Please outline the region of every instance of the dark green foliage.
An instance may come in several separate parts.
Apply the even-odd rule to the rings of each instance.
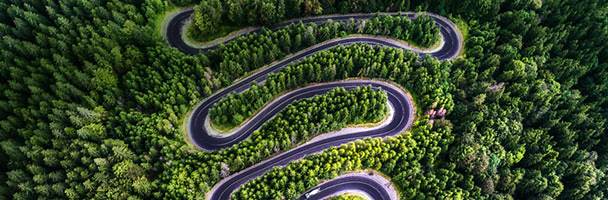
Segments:
[[[217,7],[223,15],[224,24],[249,25],[269,25],[287,19],[325,14],[346,13],[366,13],[379,12],[402,11],[410,11],[417,7],[428,7],[427,2],[411,2],[403,0],[395,1],[384,0],[382,1],[346,1],[324,0],[297,0],[293,1],[289,0],[228,0],[222,2],[221,6],[214,6],[214,11]],[[210,5],[205,2],[213,0],[203,0],[198,7],[204,7]],[[200,11],[197,17],[208,15]],[[493,6],[496,4],[485,3],[485,7]],[[475,3],[470,6],[477,6],[484,3]]]
[[[406,41],[412,42],[415,46],[426,47],[431,47],[439,41],[440,37],[439,27],[436,26],[434,21],[429,15],[421,15],[411,21],[408,17],[403,17],[381,16],[373,18],[366,22],[365,24],[363,33],[368,34],[389,36]]]
[[[495,189],[485,191],[496,196],[509,194],[517,198],[556,198],[567,199],[606,198],[605,175],[608,168],[604,160],[605,145],[601,144],[606,138],[606,118],[604,101],[593,97],[606,92],[598,85],[606,85],[601,81],[592,83],[588,80],[598,80],[598,73],[605,73],[601,61],[597,60],[602,50],[594,45],[606,44],[606,35],[597,35],[598,26],[605,28],[607,24],[600,25],[593,19],[608,14],[575,1],[542,1],[543,7],[517,1],[501,5],[514,9],[501,12],[496,18],[471,25],[467,45],[468,59],[455,63],[455,77],[457,88],[455,109],[452,113],[456,130],[461,131],[464,136],[456,140],[451,156],[462,171],[473,175],[477,184],[493,183]],[[572,16],[586,21],[574,23],[592,27],[576,27],[564,19]],[[589,13],[580,13],[577,9],[589,9]],[[584,88],[596,88],[592,92]],[[491,165],[493,159],[497,164]],[[588,2],[592,6],[597,4]]]
[[[0,98],[0,113],[2,158],[0,195],[2,199],[86,199],[99,198],[122,199],[132,197],[151,198],[157,187],[151,172],[155,170],[154,157],[158,157],[151,145],[146,148],[131,146],[137,139],[118,133],[110,124],[117,107],[132,105],[121,89],[124,74],[134,66],[147,63],[142,52],[148,47],[156,44],[150,33],[153,29],[145,27],[146,18],[153,16],[144,14],[143,10],[161,11],[164,7],[151,1],[145,4],[131,4],[118,1],[106,2],[89,2],[69,1],[1,2],[0,7],[3,11],[0,15],[1,55],[0,71],[2,94]]]
[[[370,139],[343,146],[275,170],[243,187],[234,197],[241,198],[293,197],[320,181],[351,169],[372,168],[389,175],[402,192],[403,198],[492,199],[605,199],[608,194],[608,138],[607,132],[608,102],[608,14],[606,1],[547,0],[377,1],[282,0],[244,1],[228,0],[207,8],[215,8],[214,18],[240,25],[269,25],[288,18],[335,13],[400,11],[431,11],[463,22],[469,29],[464,58],[450,62],[440,62],[430,58],[418,59],[406,52],[358,45],[329,50],[296,66],[321,64],[320,77],[378,77],[394,81],[408,89],[423,109],[443,106],[449,110],[445,120],[426,121],[424,116],[409,134],[386,139]],[[329,114],[306,122],[298,120],[314,98],[296,103],[248,140],[232,148],[214,153],[199,152],[185,142],[182,126],[184,117],[198,101],[252,70],[319,42],[354,33],[378,34],[403,39],[421,46],[434,44],[433,26],[426,22],[407,21],[396,17],[381,17],[367,24],[369,31],[355,29],[353,24],[294,25],[284,29],[246,36],[205,55],[189,56],[168,47],[163,39],[155,36],[157,16],[169,9],[168,5],[187,6],[200,1],[172,0],[172,4],[158,0],[130,1],[0,1],[0,164],[0,199],[198,199],[221,179],[222,163],[228,163],[232,173],[266,158],[274,152],[289,149],[291,142],[302,142],[316,133],[299,131],[323,124],[323,131],[335,130],[348,124],[375,121],[383,109],[370,109],[369,121],[350,118],[348,122],[328,121],[337,111],[324,107],[311,111]],[[421,24],[398,34],[399,24]],[[339,98],[318,97],[318,101],[342,102]],[[354,70],[334,70],[325,63]],[[334,91],[339,96],[350,96],[350,92]],[[291,89],[307,84],[308,80],[293,85]]]

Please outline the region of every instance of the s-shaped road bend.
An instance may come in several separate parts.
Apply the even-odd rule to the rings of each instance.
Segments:
[[[415,112],[411,96],[402,89],[394,84],[382,81],[362,79],[339,81],[318,84],[291,91],[281,96],[264,106],[257,114],[237,128],[231,135],[219,137],[210,133],[209,127],[205,125],[211,107],[223,97],[233,92],[239,93],[245,91],[255,82],[262,83],[270,73],[277,72],[289,64],[296,62],[317,52],[335,47],[359,43],[410,50],[416,52],[421,56],[428,55],[444,60],[452,59],[458,56],[462,49],[463,38],[456,25],[446,18],[430,13],[425,13],[433,18],[440,29],[442,40],[441,45],[435,49],[426,51],[413,47],[402,41],[379,36],[351,36],[329,40],[310,47],[264,67],[254,73],[211,95],[198,104],[188,118],[187,127],[187,133],[191,142],[200,149],[207,151],[213,151],[228,147],[245,139],[254,131],[292,102],[324,93],[336,87],[351,89],[361,86],[370,86],[374,89],[386,91],[388,98],[388,102],[393,110],[390,122],[358,132],[349,134],[338,134],[312,141],[279,154],[225,178],[215,185],[208,194],[207,198],[213,200],[224,200],[229,199],[233,191],[237,190],[240,186],[277,166],[284,166],[290,162],[321,151],[333,146],[338,146],[361,138],[392,136],[403,132],[410,127],[414,119]],[[340,191],[355,190],[365,193],[373,199],[392,199],[396,197],[386,194],[393,193],[390,188],[378,183],[374,184],[372,179],[359,175],[353,175],[333,179],[308,191],[320,190],[324,197]],[[249,28],[210,46],[200,47],[190,46],[182,40],[181,34],[185,23],[192,14],[192,9],[186,9],[174,16],[169,22],[166,35],[169,44],[187,54],[195,54],[205,52],[215,48],[221,43],[227,43],[238,36],[258,32],[260,28]],[[278,29],[297,22],[312,23],[323,23],[330,19],[334,21],[357,20],[365,20],[377,15],[401,15],[415,18],[418,14],[409,12],[388,13],[329,15],[289,20],[271,27],[271,29]],[[300,198],[318,199],[320,195],[304,195]],[[343,183],[333,187],[327,186],[335,183]],[[321,189],[331,187],[331,191]]]

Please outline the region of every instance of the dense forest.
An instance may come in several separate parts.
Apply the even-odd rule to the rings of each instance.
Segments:
[[[215,73],[213,77],[219,80],[223,84],[228,84],[247,73],[274,61],[319,43],[335,38],[352,34],[389,35],[399,39],[405,40],[418,45],[422,48],[427,48],[435,44],[439,41],[439,31],[437,27],[428,16],[423,15],[414,20],[410,20],[404,16],[381,16],[375,17],[368,21],[363,25],[354,21],[349,21],[345,23],[333,22],[329,22],[319,25],[312,23],[305,24],[301,23],[290,25],[284,28],[273,31],[264,28],[261,33],[248,35],[238,38],[230,42],[207,54],[210,63],[209,64]],[[420,32],[429,33],[422,35],[408,34],[409,33]],[[378,24],[384,24],[389,23],[394,23],[394,26],[381,26]]]
[[[473,180],[455,172],[456,165],[452,164],[437,164],[436,159],[448,149],[448,145],[455,138],[448,121],[438,121],[434,127],[428,125],[426,120],[420,120],[409,134],[391,137],[386,140],[377,138],[361,140],[336,148],[328,149],[321,154],[309,156],[305,159],[290,164],[284,168],[276,168],[262,177],[248,183],[233,195],[233,199],[295,199],[307,189],[313,187],[323,180],[337,176],[342,173],[355,170],[370,169],[376,170],[392,177],[392,182],[403,189],[400,194],[403,199],[418,199],[428,197],[437,197],[446,199],[461,198],[467,199],[475,196],[479,196],[481,192],[479,188],[475,188]]]
[[[202,27],[269,25],[291,18],[338,13],[368,13],[392,11],[429,11],[445,16],[457,23],[465,36],[465,53],[456,60],[443,62],[431,57],[420,57],[409,51],[358,44],[323,51],[270,76],[273,81],[255,87],[244,93],[232,95],[221,101],[239,105],[252,104],[247,110],[231,110],[229,106],[215,105],[217,124],[235,125],[281,93],[313,83],[357,77],[390,80],[402,86],[413,95],[419,112],[414,128],[396,137],[366,139],[329,149],[272,171],[244,185],[232,195],[234,199],[293,198],[322,181],[352,170],[374,169],[388,176],[400,191],[402,199],[425,198],[476,199],[608,199],[608,34],[608,2],[600,0],[537,0],[389,1],[267,0],[227,1],[209,0],[77,1],[0,1],[0,90],[0,198],[5,199],[199,199],[222,178],[305,141],[318,134],[352,125],[377,122],[386,115],[385,93],[366,87],[350,90],[336,89],[326,94],[293,103],[246,140],[232,147],[216,152],[201,152],[187,142],[183,128],[184,120],[195,105],[206,97],[252,71],[300,50],[330,39],[357,33],[386,36],[411,42],[422,47],[432,46],[437,40],[437,28],[424,17],[414,20],[384,16],[368,21],[364,30],[349,29],[349,23],[329,22],[320,25],[297,24],[276,30],[268,29],[239,38],[207,53],[188,55],[170,47],[162,36],[161,24],[167,13],[179,7],[195,6],[195,22]],[[438,117],[425,110],[447,110],[446,116]]]
[[[290,65],[279,72],[270,74],[264,84],[260,86],[256,85],[242,93],[229,95],[216,104],[211,110],[210,115],[212,122],[223,127],[237,125],[282,92],[295,89],[312,83],[333,81],[357,77],[379,78],[395,81],[408,88],[415,90],[417,95],[427,104],[434,103],[449,107],[453,106],[450,95],[448,91],[450,86],[447,80],[448,75],[440,68],[447,68],[449,64],[443,64],[431,59],[418,60],[418,55],[410,52],[406,52],[390,48],[373,48],[367,45],[354,45],[345,47],[339,47],[316,54],[296,64]],[[414,71],[417,73],[409,73]]]

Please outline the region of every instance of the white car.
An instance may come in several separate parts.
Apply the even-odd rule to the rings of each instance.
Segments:
[[[307,199],[311,197],[310,196],[314,195],[320,192],[320,188],[317,188],[309,192],[305,195]]]

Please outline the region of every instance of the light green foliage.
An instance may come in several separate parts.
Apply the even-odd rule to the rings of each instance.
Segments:
[[[448,80],[450,65],[446,63],[442,63],[429,58],[417,62],[417,55],[412,53],[390,48],[376,48],[365,45],[354,45],[346,47],[340,47],[319,53],[299,63],[288,66],[280,72],[269,75],[264,85],[259,86],[255,85],[243,93],[229,95],[214,105],[210,111],[210,116],[212,123],[221,127],[234,127],[253,114],[274,97],[284,91],[294,89],[312,83],[339,80],[346,78],[359,76],[391,80],[409,88],[421,98],[423,108],[432,105],[451,109],[453,105],[450,92],[451,86]]]
[[[392,182],[396,183],[398,188],[402,189],[401,196],[406,199],[421,198],[428,196],[442,197],[446,198],[457,196],[467,197],[473,193],[469,191],[465,191],[459,186],[469,182],[463,176],[453,171],[454,165],[443,166],[438,163],[437,157],[447,150],[449,144],[454,137],[451,132],[450,125],[443,125],[431,128],[422,121],[408,134],[391,137],[385,140],[377,138],[361,140],[335,148],[331,148],[320,154],[310,156],[304,159],[290,164],[282,168],[275,168],[264,175],[246,184],[233,194],[232,199],[295,199],[307,189],[316,185],[324,180],[333,178],[343,173],[355,170],[370,169],[376,170],[392,177]],[[429,184],[441,180],[443,184]]]
[[[217,27],[220,25],[222,17],[223,11],[222,5],[219,0],[202,0],[198,6],[194,7],[194,13],[192,18],[194,31],[198,34],[203,35],[211,34],[217,31]]]

